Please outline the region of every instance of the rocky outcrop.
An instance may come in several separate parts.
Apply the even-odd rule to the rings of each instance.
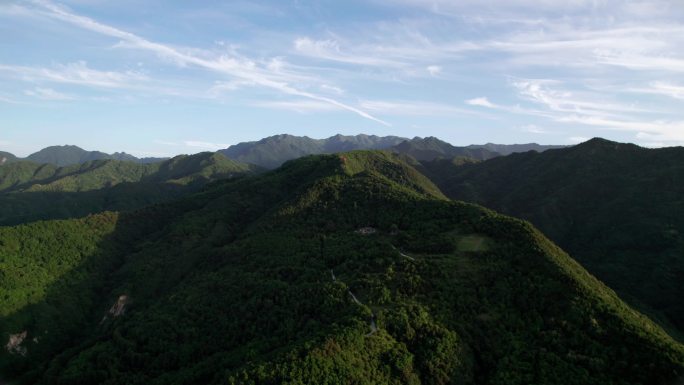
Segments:
[[[22,332],[10,335],[8,342],[5,347],[7,351],[11,354],[18,354],[24,356],[28,353],[26,347],[22,346],[23,341],[25,340],[28,334],[26,330]]]
[[[126,307],[129,302],[129,298],[125,295],[121,295],[118,299],[112,306],[109,311],[109,314],[116,318],[124,314],[126,309]]]

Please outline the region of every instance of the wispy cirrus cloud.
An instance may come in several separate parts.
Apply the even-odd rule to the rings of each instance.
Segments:
[[[561,86],[563,82],[546,79],[538,80],[532,79],[513,81],[512,86],[518,90],[520,99],[539,105],[541,108],[534,109],[494,104],[484,97],[467,100],[467,104],[505,111],[510,113],[530,115],[546,118],[559,123],[588,126],[603,129],[637,133],[637,138],[663,142],[684,142],[684,120],[655,118],[649,119],[644,117],[643,113],[654,112],[649,110],[627,105],[600,100],[600,95],[583,94],[579,99],[574,92],[553,88],[553,86]]]
[[[350,64],[370,66],[389,67],[402,67],[406,65],[400,61],[387,59],[374,55],[369,55],[357,54],[356,52],[343,50],[337,40],[328,39],[322,40],[313,40],[306,37],[295,39],[294,44],[295,49],[300,54],[318,59]]]
[[[230,146],[230,144],[220,143],[209,142],[196,140],[188,140],[183,142],[186,147],[190,147],[210,151],[215,151],[226,148]]]
[[[466,104],[473,106],[477,106],[491,108],[495,108],[495,105],[491,102],[489,101],[487,97],[479,97],[471,99],[465,101]]]
[[[345,111],[336,105],[315,100],[305,99],[303,100],[273,101],[265,101],[252,103],[252,106],[263,108],[291,111],[299,113],[324,112],[329,111]]]
[[[226,148],[230,146],[230,144],[211,142],[197,139],[193,140],[171,141],[167,140],[158,139],[153,141],[156,144],[169,147],[182,147],[189,148],[194,150],[207,151],[215,151]],[[166,153],[160,153],[165,155],[166,157]]]
[[[225,54],[212,58],[202,57],[189,52],[184,52],[174,47],[146,39],[137,35],[74,13],[65,8],[46,0],[33,0],[32,3],[45,15],[100,34],[114,38],[121,39],[119,46],[129,48],[142,50],[154,53],[160,57],[182,66],[193,66],[225,75],[262,87],[277,91],[292,96],[297,96],[330,104],[386,126],[390,124],[356,107],[332,98],[301,89],[290,84],[288,74],[245,57],[231,56]]]
[[[56,64],[51,68],[39,67],[21,66],[0,64],[0,75],[10,76],[31,82],[48,82],[74,84],[86,86],[110,88],[122,88],[136,86],[141,82],[147,81],[148,77],[142,73],[131,71],[122,72],[112,71],[102,71],[90,68],[84,60],[67,64]]]
[[[445,116],[474,115],[485,116],[487,115],[473,110],[467,109],[444,103],[409,100],[361,100],[360,105],[365,109],[379,113],[391,115],[408,116],[406,115],[417,116]]]
[[[74,100],[76,97],[66,94],[62,93],[50,88],[43,88],[37,87],[30,90],[25,90],[24,93],[26,95],[38,98],[44,100],[61,101],[65,101]]]
[[[632,88],[627,89],[627,91],[632,92],[647,94],[664,95],[673,98],[673,99],[684,100],[684,85],[680,85],[664,81],[654,81],[645,86]]]
[[[12,104],[16,104],[17,102],[11,98],[1,95],[0,96],[0,102],[5,103]]]

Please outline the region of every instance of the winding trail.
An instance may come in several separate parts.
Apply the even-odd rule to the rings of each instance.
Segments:
[[[365,335],[367,337],[373,334],[378,331],[375,312],[371,308],[370,332]],[[416,259],[402,252],[393,245],[390,245],[394,250],[398,252],[400,256],[412,261],[416,261]],[[360,306],[364,306],[362,302],[358,300],[358,299],[351,290],[349,287],[347,291],[350,296],[355,303]],[[334,273],[333,269],[330,269],[330,274],[333,282],[338,281]]]
[[[416,259],[410,256],[405,254],[398,249],[393,245],[391,245],[392,248],[400,254],[400,256],[401,256],[408,259],[412,261],[416,261],[414,260]]]
[[[366,337],[370,336],[375,333],[378,329],[376,323],[376,317],[374,312],[371,308],[371,314],[370,327],[371,331],[365,335]],[[348,288],[347,292],[355,303],[360,306],[364,306],[363,303],[358,300],[358,299],[349,288]],[[331,269],[330,271],[332,279],[333,282],[337,282],[336,277],[333,270]]]

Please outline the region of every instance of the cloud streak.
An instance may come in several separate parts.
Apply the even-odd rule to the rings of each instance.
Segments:
[[[44,100],[59,101],[66,101],[72,100],[76,99],[72,96],[62,93],[50,88],[43,88],[37,87],[32,90],[25,90],[24,94]]]
[[[74,84],[78,85],[109,88],[116,88],[137,87],[139,83],[149,80],[145,75],[137,72],[129,71],[125,72],[107,71],[101,71],[90,68],[84,60],[64,65],[58,64],[50,68],[8,65],[0,64],[0,74],[4,73],[12,75],[26,81],[33,82],[48,82]]]
[[[595,100],[595,95],[584,95],[584,100],[575,98],[574,93],[551,88],[551,85],[558,85],[562,82],[550,80],[543,80],[525,79],[511,83],[518,90],[520,99],[543,106],[543,110],[523,108],[519,106],[510,106],[500,105],[490,102],[486,97],[482,97],[466,100],[466,104],[504,111],[509,113],[529,115],[546,118],[556,122],[567,124],[577,124],[604,129],[637,133],[637,138],[665,142],[684,142],[684,120],[646,119],[635,114],[650,111],[629,106]]]
[[[182,66],[193,66],[230,76],[237,79],[293,96],[297,96],[330,104],[386,126],[391,126],[388,122],[383,121],[360,109],[332,98],[300,89],[289,84],[282,74],[273,72],[267,68],[260,67],[256,62],[243,58],[225,55],[212,59],[208,59],[184,52],[170,46],[148,40],[134,34],[96,21],[87,17],[81,16],[71,12],[46,0],[33,0],[32,3],[38,6],[43,10],[45,15],[100,34],[119,39],[126,43],[126,47],[134,48],[154,53],[160,57]]]

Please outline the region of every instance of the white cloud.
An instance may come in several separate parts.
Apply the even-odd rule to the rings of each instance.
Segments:
[[[579,136],[574,136],[568,138],[569,143],[576,144],[588,141],[590,138]]]
[[[439,75],[442,71],[442,67],[440,66],[435,65],[431,65],[427,67],[426,68],[426,69],[431,76],[435,76]]]
[[[37,87],[31,90],[25,90],[23,94],[45,100],[62,101],[72,100],[76,99],[72,96],[62,93],[50,88],[43,88]]]
[[[266,66],[261,66],[256,62],[246,58],[224,55],[212,59],[196,56],[191,53],[183,52],[173,47],[148,40],[131,33],[119,29],[73,13],[46,0],[34,0],[35,4],[39,5],[46,15],[97,33],[116,38],[121,39],[125,47],[148,51],[182,66],[194,66],[226,75],[286,94],[324,102],[336,106],[365,118],[387,126],[390,124],[371,115],[366,112],[346,103],[297,88],[288,83],[288,77],[279,72],[274,72]]]
[[[176,146],[180,145],[179,143],[170,141],[160,140],[155,140],[153,141],[155,144],[159,144],[167,146]]]
[[[299,54],[322,60],[332,61],[350,64],[386,67],[400,67],[405,65],[404,63],[397,61],[381,58],[374,55],[369,55],[345,52],[341,48],[339,42],[335,40],[315,40],[305,37],[294,40],[294,47]]]
[[[209,91],[209,95],[215,97],[226,92],[235,91],[245,87],[254,86],[254,83],[250,81],[240,80],[233,80],[231,81],[218,81],[211,87]]]
[[[218,143],[209,142],[194,140],[183,141],[184,146],[210,151],[215,151],[226,148],[230,146],[230,144]]]
[[[340,95],[344,94],[345,92],[342,88],[335,86],[326,84],[322,84],[320,87],[322,91],[323,90],[329,92],[331,92],[335,94]]]
[[[670,97],[675,99],[684,100],[684,86],[662,81],[655,81],[650,83],[645,87],[640,87],[628,89],[628,91],[641,93],[662,95]]]
[[[586,92],[583,93],[575,91],[555,89],[551,87],[556,85],[560,85],[561,82],[548,79],[521,79],[512,82],[512,84],[518,91],[520,96],[526,100],[543,105],[551,111],[584,114],[594,116],[611,117],[622,116],[626,113],[638,113],[656,112],[651,110],[637,107],[633,105],[628,105],[607,101],[605,96]]]
[[[307,100],[280,101],[260,102],[252,104],[253,106],[258,107],[283,110],[292,111],[300,113],[335,111],[343,111],[343,109],[329,103],[313,100],[305,99]]]
[[[466,99],[466,104],[474,106],[478,106],[490,108],[496,108],[496,106],[489,101],[486,97],[479,97],[467,100]]]
[[[0,95],[0,102],[11,104],[17,104],[17,102],[10,98],[2,95]]]
[[[452,105],[439,103],[419,101],[393,101],[371,100],[361,100],[360,105],[365,109],[385,114],[400,115],[426,116],[445,115],[474,115],[487,116],[479,112],[456,107]]]
[[[521,127],[522,131],[535,134],[547,134],[550,132],[533,124],[529,124]]]

